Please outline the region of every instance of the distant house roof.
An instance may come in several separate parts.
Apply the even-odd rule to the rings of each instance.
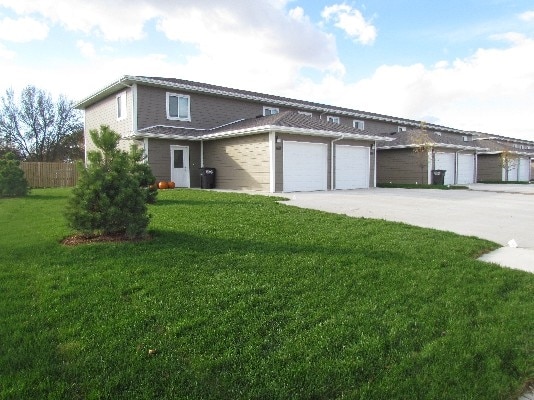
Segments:
[[[521,155],[534,156],[534,149],[523,149],[514,146],[518,145],[510,142],[511,141],[505,140],[503,141],[501,137],[488,137],[486,138],[479,138],[477,141],[481,147],[486,149],[480,153],[491,154],[497,154],[507,152],[514,154]]]
[[[436,148],[447,148],[459,150],[463,150],[482,151],[487,150],[480,142],[474,141],[464,142],[462,136],[453,137],[442,135],[437,132],[419,129],[412,130],[402,131],[382,135],[384,138],[395,139],[394,141],[377,141],[377,149],[383,149],[416,148],[425,145]]]
[[[327,113],[346,116],[354,119],[362,118],[370,120],[387,122],[408,127],[415,127],[420,126],[420,121],[394,117],[375,113],[361,111],[347,108],[328,105],[278,96],[208,84],[173,78],[135,76],[125,75],[115,82],[93,94],[78,102],[75,107],[79,109],[84,109],[114,93],[134,84],[141,84],[145,85],[201,93],[210,94],[233,98],[238,98],[265,103],[269,105],[274,105],[290,107],[312,112]],[[439,125],[431,124],[426,124],[429,129],[453,132],[458,133],[462,133],[465,131]]]
[[[395,139],[386,138],[348,126],[331,122],[315,117],[309,116],[292,111],[287,111],[272,115],[240,120],[210,129],[195,129],[158,125],[141,129],[134,134],[134,138],[168,138],[186,140],[208,140],[226,137],[243,136],[274,131],[286,133],[316,136],[372,141],[381,140],[391,141]]]

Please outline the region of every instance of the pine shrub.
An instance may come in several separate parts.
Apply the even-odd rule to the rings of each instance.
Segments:
[[[89,236],[100,235],[124,235],[130,238],[140,238],[146,235],[149,218],[146,203],[155,201],[156,193],[148,188],[155,180],[148,165],[142,162],[143,152],[134,145],[129,152],[118,149],[120,136],[107,126],[101,126],[100,131],[94,130],[90,131],[91,138],[99,151],[92,151],[88,153],[88,165],[82,171],[78,186],[74,188],[72,196],[67,207],[66,216],[70,226],[75,230]]]
[[[0,197],[26,196],[29,191],[28,183],[24,176],[24,173],[20,167],[20,162],[18,161],[13,153],[9,152],[2,157],[0,157]]]

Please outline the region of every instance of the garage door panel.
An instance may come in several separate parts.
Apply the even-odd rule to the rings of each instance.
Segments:
[[[526,158],[520,158],[519,160],[518,175],[518,180],[521,181],[529,181],[530,177],[530,159]]]
[[[455,153],[436,153],[435,158],[435,170],[444,170],[446,171],[444,179],[444,185],[450,185],[454,184],[455,178]]]
[[[474,183],[475,160],[473,154],[458,154],[458,171],[457,184],[469,184]]]
[[[283,154],[283,188],[284,192],[302,191],[314,191],[327,190],[328,166],[328,145],[323,143],[292,142],[284,141]]]
[[[335,189],[346,190],[364,188],[368,188],[369,186],[370,151],[368,147],[341,145],[336,145],[335,156]]]

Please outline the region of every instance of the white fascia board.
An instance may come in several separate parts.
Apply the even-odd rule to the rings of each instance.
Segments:
[[[198,141],[202,139],[198,136],[192,136],[173,134],[160,134],[145,132],[138,131],[133,134],[125,137],[125,139],[170,139],[177,140]]]
[[[292,134],[312,136],[331,137],[337,138],[344,135],[344,139],[372,141],[379,140],[377,139],[383,140],[384,138],[377,136],[365,135],[330,131],[324,130],[316,130],[304,128],[289,127],[273,125],[265,125],[262,126],[237,130],[224,131],[224,132],[202,135],[202,139],[206,140],[210,140],[228,137],[241,136],[276,131],[276,132]]]
[[[427,146],[435,148],[443,148],[460,150],[471,151],[478,151],[478,152],[487,150],[489,149],[484,148],[468,146],[455,145],[449,144],[443,144],[431,143],[418,145],[414,144],[393,146],[395,145],[387,146],[379,146],[376,148],[380,150],[397,149],[404,149],[417,148],[423,146]]]
[[[123,76],[116,81],[112,83],[98,91],[75,103],[74,108],[79,109],[84,109],[88,106],[110,95],[111,94],[130,86],[137,82],[129,76]]]

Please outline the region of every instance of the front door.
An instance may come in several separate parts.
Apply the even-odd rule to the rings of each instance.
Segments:
[[[175,183],[176,187],[190,187],[189,155],[189,146],[181,146],[173,145],[170,146],[171,154],[171,180]]]

